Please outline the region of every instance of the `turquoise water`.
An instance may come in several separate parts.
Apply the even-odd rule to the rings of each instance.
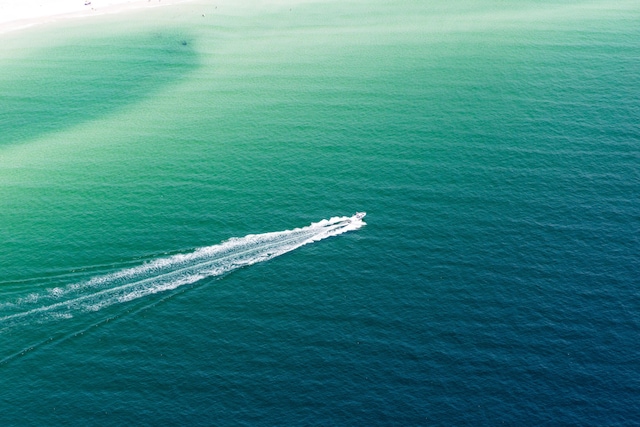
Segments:
[[[211,4],[200,2],[46,25],[4,35],[0,53],[0,425],[166,425],[378,425],[545,424],[630,425],[640,419],[640,295],[638,291],[640,231],[640,7],[634,2],[547,1],[536,5],[449,1],[353,2]],[[357,211],[367,211],[366,224],[347,220]]]

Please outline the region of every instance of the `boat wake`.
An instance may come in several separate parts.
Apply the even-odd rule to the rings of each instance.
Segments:
[[[336,217],[291,230],[251,235],[239,238],[234,238],[219,244],[197,249],[192,252],[153,260],[136,267],[128,268],[106,275],[94,277],[88,280],[29,294],[25,297],[0,305],[0,334],[19,325],[49,322],[53,320],[72,318],[81,313],[97,312],[114,305],[136,300],[149,295],[168,291],[197,282],[203,279],[221,275],[246,266],[271,259],[307,244],[358,229],[365,225],[363,218],[366,213],[360,212],[351,217]]]

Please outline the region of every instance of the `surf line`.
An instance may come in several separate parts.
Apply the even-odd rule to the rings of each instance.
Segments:
[[[76,313],[97,311],[115,304],[131,301],[145,296],[175,289],[207,278],[221,275],[240,268],[271,259],[307,244],[358,229],[367,224],[363,220],[365,213],[361,212],[349,217],[335,217],[310,224],[309,226],[282,231],[259,234],[252,234],[239,238],[232,238],[219,244],[197,249],[192,252],[153,260],[136,267],[127,268],[110,274],[95,277],[85,281],[32,294],[15,302],[10,313],[0,314],[0,330],[19,324],[59,319],[71,318]]]

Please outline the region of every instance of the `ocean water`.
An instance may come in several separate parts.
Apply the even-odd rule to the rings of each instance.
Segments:
[[[636,1],[467,2],[452,0],[357,1],[196,2],[118,14],[62,21],[2,35],[0,50],[0,425],[632,425],[640,422],[640,6]],[[357,210],[368,212],[362,221],[352,217]]]

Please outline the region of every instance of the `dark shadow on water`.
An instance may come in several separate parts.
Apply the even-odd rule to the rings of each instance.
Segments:
[[[163,88],[176,82],[198,66],[198,56],[193,48],[192,39],[181,32],[169,31],[113,37],[83,39],[79,44],[61,46],[34,51],[0,64],[0,145],[19,143],[105,116],[125,107],[138,102]]]

